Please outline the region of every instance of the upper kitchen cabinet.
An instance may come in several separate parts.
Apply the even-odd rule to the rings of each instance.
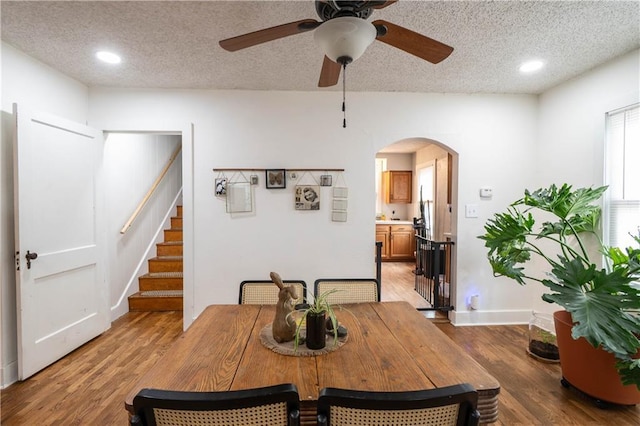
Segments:
[[[412,199],[412,171],[385,171],[382,175],[382,181],[384,197],[387,204],[411,203]]]

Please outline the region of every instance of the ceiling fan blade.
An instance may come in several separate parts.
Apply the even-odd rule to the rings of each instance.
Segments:
[[[336,85],[338,82],[342,66],[325,56],[323,63],[319,80],[318,87],[328,87]]]
[[[390,0],[386,1],[372,1],[369,3],[374,3],[376,4],[369,6],[375,9],[381,9],[392,5],[396,3],[399,0]]]
[[[386,28],[386,34],[377,36],[378,40],[430,62],[436,64],[447,58],[454,49],[445,44],[403,27],[388,22],[383,20],[377,20],[372,23],[377,27],[382,26]]]
[[[307,19],[289,23],[260,30],[220,41],[219,45],[224,49],[231,52],[254,46],[263,43],[312,30],[319,26],[321,22],[311,19]]]

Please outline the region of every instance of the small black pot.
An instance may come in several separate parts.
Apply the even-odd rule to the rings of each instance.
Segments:
[[[306,328],[307,332],[306,337],[306,346],[310,349],[315,350],[324,348],[326,344],[326,329],[325,312],[317,313],[308,312],[306,316]]]

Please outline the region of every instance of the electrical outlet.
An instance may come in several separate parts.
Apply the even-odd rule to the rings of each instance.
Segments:
[[[465,217],[468,218],[477,218],[478,216],[478,205],[476,204],[467,204],[465,207]]]

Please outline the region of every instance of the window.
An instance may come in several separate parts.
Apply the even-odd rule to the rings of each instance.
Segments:
[[[638,235],[640,228],[640,104],[607,113],[606,122],[605,182],[609,187],[607,194],[607,203],[605,209],[605,237],[609,245],[621,247],[626,247],[632,245],[632,239],[629,234]]]

